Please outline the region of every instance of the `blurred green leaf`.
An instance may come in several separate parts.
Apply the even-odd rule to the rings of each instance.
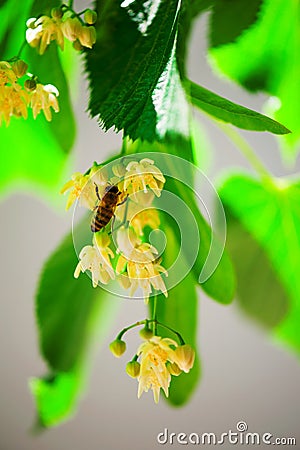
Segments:
[[[98,324],[103,336],[112,318],[117,303],[110,301],[101,288],[92,288],[91,279],[83,273],[76,281],[73,276],[73,272],[78,262],[74,247],[72,236],[70,234],[49,258],[45,265],[41,275],[36,298],[36,309],[41,351],[50,369],[50,377],[39,379],[35,379],[32,383],[32,388],[35,395],[41,424],[49,426],[60,421],[74,410],[83,384],[84,367],[87,357],[87,350],[95,331],[95,325]],[[84,221],[75,230],[77,242],[87,243],[86,221]],[[100,316],[101,326],[97,322]]]
[[[82,373],[79,371],[73,370],[75,371],[63,372],[59,372],[58,374],[42,378],[32,378],[30,381],[30,389],[35,398],[38,416],[37,427],[50,427],[56,425],[70,417],[75,411],[79,393],[82,389],[83,385]]]
[[[275,119],[284,123],[292,131],[291,135],[286,136],[283,142],[288,145],[287,150],[289,155],[296,155],[297,148],[299,150],[300,127],[298,118],[300,113],[299,91],[300,63],[299,55],[300,47],[300,36],[299,32],[300,22],[300,7],[299,2],[280,0],[264,0],[256,23],[246,31],[233,43],[211,49],[210,53],[214,61],[221,71],[247,88],[254,91],[261,90],[265,91],[281,100],[268,105],[273,112]]]
[[[278,309],[278,298],[284,305],[282,313],[278,312],[277,319],[279,323],[275,328],[276,335],[287,343],[298,352],[300,351],[300,334],[299,330],[300,310],[300,281],[297,269],[300,265],[300,185],[299,181],[283,180],[265,181],[263,184],[249,177],[236,175],[228,179],[219,190],[221,198],[227,211],[240,221],[242,227],[250,233],[269,258],[271,267],[276,271],[278,279],[289,297],[289,308],[287,306],[282,289],[274,298],[274,309]],[[252,280],[253,273],[249,272],[249,286],[257,281]],[[272,280],[269,276],[269,282],[277,283],[276,278]],[[271,299],[266,301],[266,309],[270,304]],[[268,294],[269,296],[273,291],[271,285]],[[263,271],[271,273],[267,266]],[[284,308],[288,310],[284,316]],[[267,291],[267,285],[264,290]]]
[[[180,97],[184,98],[184,93],[181,87],[175,57],[177,28],[180,6],[180,0],[160,1],[156,2],[155,8],[150,9],[147,1],[134,2],[127,6],[121,6],[119,1],[115,0],[97,1],[97,10],[99,18],[97,25],[97,41],[92,51],[86,51],[87,70],[89,74],[91,95],[89,107],[92,116],[99,116],[99,120],[106,130],[113,127],[119,130],[124,129],[125,134],[134,139],[140,138],[149,140],[162,139],[173,124],[177,119],[178,114],[182,114],[179,106],[175,109],[170,106],[176,101],[181,102]]]
[[[24,49],[22,56],[29,65],[29,72],[36,74],[43,84],[54,84],[60,91],[59,103],[61,111],[57,114],[53,114],[53,121],[48,123],[42,114],[34,121],[30,110],[28,120],[12,118],[9,126],[2,125],[0,129],[1,149],[0,189],[4,189],[21,182],[28,184],[34,187],[38,186],[47,190],[56,188],[61,181],[67,154],[73,146],[75,135],[75,123],[69,96],[68,87],[55,44],[51,45],[43,56],[39,56],[36,51],[28,46]],[[0,11],[0,18],[2,25],[0,35],[2,40],[0,48],[0,59],[9,59],[17,54],[25,38],[26,21],[39,6],[39,11],[43,12],[41,2],[29,0],[24,1],[21,9],[18,1],[8,0]]]
[[[191,272],[179,284],[170,290],[167,298],[160,294],[157,299],[157,317],[159,321],[179,332],[182,336],[185,342],[197,350],[197,340],[198,302],[196,290],[196,284]],[[196,350],[196,360],[193,368],[188,374],[182,373],[178,377],[172,376],[168,401],[174,405],[179,406],[187,402],[195,389],[200,377],[200,367],[199,358]],[[173,229],[166,222],[164,229],[168,242],[175,242],[172,246],[168,245],[164,253],[163,262],[166,267],[169,267],[177,256],[180,250]],[[172,333],[160,326],[158,332],[160,336],[169,337],[176,340],[176,336]],[[153,297],[150,303],[150,307],[153,311]],[[182,267],[183,272],[186,269]]]
[[[234,265],[237,279],[237,299],[242,309],[251,317],[265,327],[272,328],[279,324],[283,320],[287,313],[289,308],[289,296],[278,274],[270,261],[266,252],[246,229],[240,221],[232,215],[229,209],[226,210],[227,228],[227,236],[226,247],[230,255]]]
[[[226,44],[236,39],[241,33],[255,22],[257,18],[263,0],[219,0],[215,0],[210,19],[210,45],[213,47]]]
[[[252,110],[232,102],[192,82],[187,81],[187,91],[189,94],[191,103],[218,119],[222,121],[230,123],[240,128],[248,130],[259,131],[268,131],[275,134],[286,134],[291,132],[286,127],[264,115]]]

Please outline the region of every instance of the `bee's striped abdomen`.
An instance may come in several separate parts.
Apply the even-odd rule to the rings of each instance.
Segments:
[[[108,208],[103,206],[99,206],[96,211],[91,223],[91,231],[93,232],[97,232],[99,231],[107,225],[111,219],[114,213],[114,209],[110,207]]]

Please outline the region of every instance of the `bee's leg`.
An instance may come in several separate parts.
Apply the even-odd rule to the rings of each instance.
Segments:
[[[114,224],[115,220],[115,215],[113,216],[113,220],[111,228],[111,231],[107,234],[111,234],[121,228],[127,222],[128,204],[128,202],[125,207],[124,216],[122,221],[119,226],[115,229],[113,229]],[[124,204],[128,198],[128,194],[125,199],[120,203],[117,206]]]
[[[101,198],[100,198],[98,185],[94,182],[95,186],[96,195],[99,201],[101,201]]]
[[[117,206],[119,206],[125,203],[127,200],[129,196],[128,193],[124,200],[116,205]]]

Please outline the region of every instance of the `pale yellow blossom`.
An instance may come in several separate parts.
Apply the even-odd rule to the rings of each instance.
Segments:
[[[31,105],[33,113],[34,120],[42,110],[44,114],[47,121],[51,121],[52,117],[51,108],[56,112],[60,111],[57,99],[59,93],[55,86],[51,85],[52,84],[44,85],[38,83],[35,90],[32,92],[31,99]]]
[[[84,246],[79,255],[80,260],[74,272],[74,277],[78,278],[81,272],[90,271],[92,275],[92,280],[93,288],[97,286],[100,281],[103,284],[107,284],[110,280],[115,278],[115,274],[110,259],[114,257],[113,251],[109,248],[110,240],[107,233],[102,232],[100,233],[94,233],[93,246]]]
[[[158,211],[154,208],[147,208],[149,209],[144,209],[133,216],[134,217],[130,220],[130,224],[135,230],[138,235],[141,236],[143,235],[143,230],[145,226],[148,226],[154,230],[159,228],[160,222]]]
[[[117,240],[119,249],[123,249],[122,253],[119,257],[116,268],[117,274],[122,274],[125,270],[130,282],[130,295],[132,296],[138,288],[142,289],[144,299],[147,304],[153,286],[155,290],[160,291],[167,297],[168,295],[166,287],[161,275],[162,272],[167,276],[167,270],[161,266],[158,257],[157,259],[158,253],[156,249],[148,243],[144,243],[136,245],[130,238],[126,237],[126,233],[120,234],[119,231]]]
[[[63,186],[60,192],[63,194],[70,190],[68,198],[66,205],[66,210],[68,210],[74,202],[78,199],[80,204],[88,209],[93,210],[95,206],[96,199],[95,192],[95,187],[92,192],[88,187],[89,175],[85,175],[79,172],[77,172],[72,175],[71,179]]]
[[[6,61],[0,61],[0,86],[3,86],[9,83],[11,84],[16,82],[17,78],[16,74],[15,73],[12,68],[11,64]]]
[[[139,383],[138,392],[138,397],[139,399],[143,392],[148,392],[149,389],[152,389],[155,403],[159,402],[160,389],[162,388],[166,396],[168,397],[169,387],[171,380],[171,376],[166,363],[175,363],[175,353],[173,347],[177,348],[177,344],[174,340],[167,338],[162,338],[158,336],[154,336],[142,343],[138,349],[137,353],[140,357],[140,372],[138,378]]]
[[[126,173],[124,179],[124,190],[129,194],[134,194],[142,190],[146,193],[149,188],[153,191],[156,196],[161,196],[161,191],[165,182],[165,178],[160,170],[154,165],[154,161],[147,158],[145,158],[138,162],[134,160],[128,164],[126,168]]]
[[[62,23],[60,18],[55,18],[44,15],[37,19],[32,18],[27,21],[26,39],[29,44],[33,47],[39,47],[39,53],[43,54],[51,42],[51,41],[55,40],[59,46],[63,51],[64,47],[64,36],[62,30]]]
[[[79,19],[76,17],[73,18],[69,17],[63,22],[62,27],[62,31],[64,35],[69,41],[73,42],[77,40],[79,35],[80,34],[83,27]]]
[[[30,97],[28,93],[18,85],[14,84],[13,86],[6,85],[4,86],[0,86],[0,126],[3,119],[7,126],[9,125],[12,116],[27,118],[28,112],[27,108],[30,100]]]

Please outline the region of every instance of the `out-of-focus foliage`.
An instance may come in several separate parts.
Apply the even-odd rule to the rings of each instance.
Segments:
[[[73,271],[77,264],[77,256],[74,250],[72,235],[69,235],[49,258],[46,262],[42,272],[36,299],[36,308],[41,352],[48,366],[49,376],[39,379],[34,379],[31,383],[32,390],[36,398],[39,420],[42,426],[50,426],[66,418],[74,409],[84,383],[85,368],[88,348],[97,327],[103,334],[108,329],[112,312],[116,307],[117,303],[108,300],[103,290],[92,288],[89,277],[83,276],[76,281],[73,276]],[[76,230],[76,236],[83,239],[86,234],[86,228],[79,224]],[[101,328],[99,321],[101,317]]]
[[[27,120],[13,118],[8,128],[3,125],[0,129],[1,147],[0,189],[4,189],[17,183],[24,182],[32,186],[39,186],[47,190],[57,187],[62,175],[67,155],[74,143],[75,135],[75,123],[69,95],[69,89],[55,44],[52,44],[43,57],[39,56],[35,49],[27,48],[23,50],[22,57],[29,65],[28,71],[37,75],[43,84],[52,84],[56,86],[60,93],[59,99],[60,111],[56,116],[54,113],[52,122],[47,122],[45,118],[40,115],[35,121],[31,115]],[[7,0],[0,10],[1,29],[0,34],[0,60],[9,59],[16,56],[25,38],[26,20],[34,14],[41,11],[49,2],[44,2],[28,0],[22,2],[22,9],[20,3],[13,0]]]
[[[226,44],[235,40],[237,37],[254,23],[258,17],[259,11],[264,0],[217,0],[213,0],[212,13],[210,17],[210,34],[209,38],[211,47],[215,47]]]
[[[244,86],[252,91],[264,91],[280,99],[269,105],[270,110],[274,110],[274,118],[283,123],[293,132],[284,139],[287,154],[291,156],[296,155],[299,148],[300,130],[299,120],[300,108],[299,98],[300,94],[299,86],[300,70],[300,36],[299,32],[300,24],[300,6],[298,1],[272,0],[264,0],[259,12],[257,21],[239,36],[235,42],[215,47],[213,41],[210,54],[221,71]],[[228,27],[235,26],[235,21],[233,17],[228,23]]]
[[[240,229],[237,238],[239,238],[241,229],[246,230],[256,242],[256,246],[261,247],[261,253],[255,264],[260,267],[260,273],[255,272],[243,271],[240,266],[237,270],[239,288],[238,292],[241,297],[241,301],[247,309],[252,309],[251,315],[256,317],[261,321],[266,322],[266,316],[270,308],[274,308],[268,321],[270,325],[276,326],[275,331],[277,336],[288,344],[298,352],[300,351],[300,335],[299,331],[300,311],[300,280],[298,272],[300,265],[300,183],[296,180],[278,180],[261,182],[242,175],[229,178],[220,189],[220,195],[228,214],[229,227],[236,226],[232,222],[232,217],[240,222]],[[238,249],[233,233],[229,233],[229,238],[234,241],[228,245],[233,255],[234,261],[238,266],[240,261],[243,268],[248,262],[250,266],[254,248],[251,244],[249,252],[249,241],[240,242]],[[264,295],[257,295],[261,288],[266,295],[271,297],[274,287],[279,281],[282,285],[272,297],[272,306],[269,299],[264,300]],[[253,306],[253,298],[255,294],[255,302],[261,301],[260,305]],[[265,266],[260,265],[266,257],[270,260],[265,262]],[[245,282],[250,286],[250,292],[245,289]],[[251,297],[251,285],[256,285]],[[264,276],[268,282],[266,285],[263,281]],[[273,270],[275,273],[274,280],[271,275]]]

